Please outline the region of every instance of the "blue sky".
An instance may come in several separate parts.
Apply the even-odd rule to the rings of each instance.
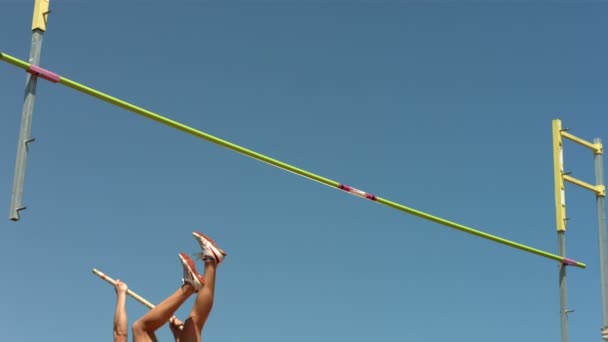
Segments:
[[[551,120],[559,117],[579,137],[608,141],[606,43],[608,4],[602,1],[146,1],[51,1],[52,12],[43,45],[42,67],[220,137],[294,165],[409,206],[548,251],[556,252],[551,136]],[[115,291],[90,273],[93,267],[126,281],[132,289],[156,304],[179,286],[181,274],[177,253],[198,251],[190,232],[196,229],[212,235],[230,254],[218,275],[216,306],[204,332],[206,341],[515,341],[556,341],[560,338],[557,263],[443,227],[337,191],[218,147],[58,85],[40,82],[36,104],[24,199],[28,208],[17,223],[7,220],[25,77],[23,70],[0,64],[0,208],[7,210],[0,237],[0,339],[27,342],[31,340],[110,341]],[[598,340],[601,318],[595,198],[590,192],[568,185],[568,256],[587,263],[587,270],[569,269],[570,339],[574,341]],[[26,60],[29,52],[33,1],[0,1],[0,51]],[[593,183],[593,158],[591,152],[571,143],[566,145],[566,169],[580,178]],[[127,305],[131,322],[147,310],[131,299]],[[169,340],[167,327],[159,332],[160,340]],[[185,318],[192,300],[177,313]]]

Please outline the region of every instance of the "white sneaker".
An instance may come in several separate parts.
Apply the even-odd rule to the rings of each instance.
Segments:
[[[182,280],[183,284],[190,284],[194,289],[196,293],[204,286],[204,280],[203,276],[199,275],[196,269],[194,261],[185,253],[180,253],[179,256],[181,262],[183,266],[183,276]]]
[[[219,265],[224,259],[227,255],[223,250],[219,248],[213,240],[207,236],[201,233],[197,232],[193,232],[193,235],[199,243],[202,250],[202,254],[201,255],[203,260],[207,259],[211,259],[215,261]]]

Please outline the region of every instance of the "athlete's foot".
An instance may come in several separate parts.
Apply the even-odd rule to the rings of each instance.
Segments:
[[[182,281],[184,285],[188,284],[192,286],[195,292],[198,292],[204,285],[204,280],[203,276],[199,275],[196,269],[194,261],[185,253],[180,253],[179,256],[181,262],[183,266],[183,276]]]
[[[210,260],[214,262],[219,265],[224,259],[227,255],[224,250],[218,247],[216,243],[209,237],[201,233],[197,232],[193,232],[193,235],[199,243],[202,250],[201,258],[205,261],[209,261]]]

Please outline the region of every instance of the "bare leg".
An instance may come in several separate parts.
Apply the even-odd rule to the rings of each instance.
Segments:
[[[125,308],[126,300],[126,295],[128,288],[127,284],[124,283],[117,279],[115,284],[116,296],[116,303],[113,326],[114,342],[127,342],[128,334],[128,324],[127,313]]]
[[[217,265],[215,261],[209,260],[205,260],[205,273],[204,275],[205,285],[198,293],[192,310],[189,316],[185,321],[180,342],[200,342],[203,327],[211,311],[213,305],[216,271]]]
[[[132,327],[134,342],[144,342],[157,341],[154,332],[168,321],[182,304],[194,293],[194,289],[190,284],[186,284],[179,289],[134,323]]]

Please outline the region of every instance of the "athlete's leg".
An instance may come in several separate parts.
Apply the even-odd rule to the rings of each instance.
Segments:
[[[168,321],[182,304],[195,292],[199,290],[203,285],[203,281],[197,273],[192,260],[185,253],[180,253],[180,259],[184,268],[184,285],[153,309],[147,313],[141,318],[134,323],[132,327],[134,342],[144,342],[157,341],[154,332]]]
[[[121,282],[118,278],[115,283],[116,299],[116,304],[114,316],[113,328],[114,342],[127,342],[128,336],[128,321],[127,314],[125,306],[126,302],[126,296],[128,288],[128,284]]]
[[[215,278],[217,263],[212,260],[205,260],[205,272],[204,277],[205,281],[205,285],[198,293],[191,312],[189,316],[184,323],[180,342],[200,342],[203,327],[211,311],[213,305],[214,297]]]
[[[132,327],[133,333],[134,342],[147,341],[156,341],[154,334],[154,332],[168,321],[175,312],[194,292],[193,288],[190,284],[186,284],[164,300],[157,306],[148,312],[134,323]]]
[[[200,233],[192,233],[200,244],[204,252],[200,255],[205,262],[205,268],[204,279],[205,285],[198,293],[192,310],[188,318],[184,323],[180,342],[200,342],[203,327],[213,307],[216,273],[217,266],[222,262],[227,254],[215,244],[215,242],[208,237]]]

